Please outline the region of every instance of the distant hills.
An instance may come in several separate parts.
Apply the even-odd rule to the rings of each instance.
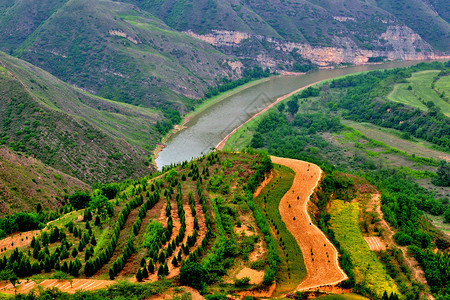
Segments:
[[[112,1],[68,0],[42,1],[22,0],[12,1],[0,0],[0,49],[42,68],[64,81],[105,98],[164,110],[167,106],[184,112],[192,108],[210,86],[215,86],[224,78],[237,79],[240,75],[243,67],[257,64],[275,70],[307,71],[312,67],[339,64],[358,64],[385,60],[434,58],[450,50],[449,10],[445,0],[415,0],[409,1],[377,0],[367,1],[295,0],[291,1],[179,0],[140,1],[134,0]]]
[[[183,111],[188,107],[192,108],[190,98],[200,98],[205,90],[221,77],[236,76],[231,66],[227,62],[231,60],[208,44],[172,29],[153,16],[130,4],[113,1],[74,0],[70,1],[46,1],[42,3],[29,0],[2,3],[3,10],[0,14],[0,40],[1,50],[8,52],[46,70],[66,82],[106,98],[123,102],[150,107],[160,107],[168,105]]]

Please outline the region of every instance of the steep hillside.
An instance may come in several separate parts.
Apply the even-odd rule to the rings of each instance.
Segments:
[[[418,0],[406,11],[400,7],[392,10],[395,14],[378,7],[378,2],[360,1],[297,0],[293,1],[248,1],[240,2],[232,0],[222,1],[213,0],[191,1],[140,1],[128,0],[160,17],[169,25],[179,30],[187,32],[216,46],[225,53],[254,60],[261,64],[276,67],[283,63],[286,67],[302,70],[301,65],[306,65],[305,59],[319,65],[354,63],[358,64],[386,59],[420,59],[434,57],[432,46],[446,51],[450,49],[449,41],[450,25],[445,21],[431,8],[425,11],[419,10],[424,5],[423,1]],[[437,21],[426,25],[420,25],[416,20],[428,22],[431,12]],[[413,24],[416,31],[410,30]],[[385,1],[389,3],[398,1]]]
[[[60,81],[46,72],[17,59],[0,53],[0,62],[2,66],[0,70],[0,121],[2,125],[1,144],[6,144],[15,150],[25,152],[41,160],[46,164],[86,182],[97,182],[112,181],[146,174],[149,170],[146,164],[147,155],[153,148],[159,136],[154,127],[155,122],[164,118],[154,111],[105,100],[73,87]]]
[[[38,160],[25,155],[16,153],[4,147],[0,147],[0,217],[16,212],[23,211],[35,211],[38,204],[41,204],[43,208],[47,208],[54,210],[62,206],[62,202],[65,194],[71,194],[76,190],[88,190],[89,188],[86,184],[81,181],[45,165]]]
[[[5,37],[2,50],[7,51],[14,49],[14,54],[48,71],[62,80],[110,99],[150,107],[160,107],[168,104],[181,110],[186,110],[186,105],[191,105],[188,98],[200,98],[208,86],[215,85],[217,78],[233,76],[234,72],[228,63],[228,58],[214,49],[209,45],[182,33],[177,32],[171,29],[158,19],[132,5],[114,1],[71,0],[60,7],[42,7],[43,12],[52,8],[54,12],[48,17],[33,13],[33,5],[22,7],[16,10],[7,9],[4,16],[0,16],[0,30]],[[29,34],[21,44],[17,43],[27,34],[20,30],[14,33],[10,28],[16,28],[15,21],[23,17],[29,24]],[[37,23],[41,25],[33,29]]]

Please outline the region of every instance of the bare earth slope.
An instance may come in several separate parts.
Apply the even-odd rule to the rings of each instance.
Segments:
[[[287,227],[296,240],[300,247],[303,254],[307,271],[307,274],[303,281],[297,286],[296,290],[306,290],[327,285],[334,285],[348,278],[339,266],[337,250],[326,237],[320,229],[313,224],[307,211],[307,205],[311,195],[318,184],[322,173],[321,169],[317,166],[311,163],[292,159],[282,158],[271,156],[272,162],[278,164],[291,168],[296,173],[292,187],[284,196],[280,202],[279,208],[281,216]]]

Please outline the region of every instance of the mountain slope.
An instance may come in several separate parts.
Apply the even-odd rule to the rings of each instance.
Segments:
[[[201,42],[185,34],[174,31],[156,18],[132,5],[113,1],[72,0],[67,2],[40,24],[14,52],[18,56],[48,71],[62,80],[110,99],[150,107],[160,107],[168,104],[181,110],[186,110],[186,105],[190,105],[189,98],[200,98],[207,87],[214,84],[220,76],[233,76],[234,72],[227,63],[228,58],[212,48],[209,44]],[[0,30],[5,34],[13,24],[11,22]]]
[[[90,183],[97,181],[101,182],[118,180],[146,174],[149,170],[147,166],[146,156],[154,147],[161,135],[154,128],[155,123],[163,118],[160,114],[152,110],[106,100],[92,95],[62,82],[44,71],[18,59],[0,53],[0,60],[2,67],[0,71],[0,123],[2,127],[0,143],[9,145],[13,149],[31,154],[52,167]]]
[[[22,154],[18,154],[4,147],[0,147],[0,217],[14,212],[23,211],[34,211],[38,203],[43,207],[53,210],[61,206],[65,194],[71,194],[78,189],[88,190],[89,188],[86,184],[81,181],[45,165],[41,162],[35,159]]]
[[[421,59],[434,57],[433,47],[446,51],[450,50],[448,35],[450,31],[450,25],[440,17],[437,13],[427,6],[428,10],[420,10],[425,4],[420,0],[415,1],[407,11],[401,9],[388,11],[380,1],[336,1],[324,0],[264,1],[260,0],[239,2],[234,0],[220,1],[215,0],[185,1],[168,0],[160,1],[144,1],[128,0],[158,16],[171,26],[181,31],[192,32],[199,38],[212,43],[225,53],[255,60],[259,63],[275,67],[282,63],[289,68],[294,62],[303,63],[307,59],[319,65],[326,65],[338,63],[362,63],[385,58],[394,59]],[[435,20],[429,25],[422,24],[416,20],[426,20],[432,13]],[[390,5],[396,1],[385,0]],[[416,29],[416,33],[408,27]]]

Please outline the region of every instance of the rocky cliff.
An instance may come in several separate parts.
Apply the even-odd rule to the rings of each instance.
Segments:
[[[254,35],[244,32],[220,30],[213,30],[207,34],[197,34],[189,30],[185,33],[210,44],[230,55],[236,54],[241,59],[253,59],[263,66],[275,68],[282,66],[292,66],[293,61],[286,58],[286,54],[296,53],[306,60],[320,67],[342,64],[362,64],[384,60],[422,60],[444,58],[449,57],[444,54],[435,52],[432,47],[417,34],[407,26],[397,25],[387,26],[386,31],[379,35],[377,39],[372,42],[372,46],[364,48],[360,47],[350,38],[335,36],[333,40],[333,46],[313,46],[308,43],[297,43],[260,35]],[[245,47],[254,48],[256,43],[259,47],[257,52],[246,51]],[[341,21],[348,21],[352,18],[337,18]]]

